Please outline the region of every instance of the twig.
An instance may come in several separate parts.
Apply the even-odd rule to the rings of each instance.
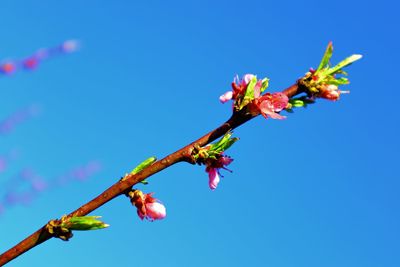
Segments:
[[[194,164],[191,155],[195,146],[204,146],[223,136],[229,131],[236,128],[257,116],[251,115],[245,112],[245,108],[238,112],[234,112],[231,118],[219,127],[203,136],[197,140],[158,161],[136,174],[129,174],[122,180],[115,183],[98,196],[66,216],[70,217],[86,215],[130,189],[136,184],[142,181],[148,177],[165,169],[176,163],[184,161]],[[46,228],[47,224],[7,251],[0,255],[0,267],[34,247],[54,237]],[[290,98],[304,92],[304,89],[300,83],[297,82],[282,92]]]

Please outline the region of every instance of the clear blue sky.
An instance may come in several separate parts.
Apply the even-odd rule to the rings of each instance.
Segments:
[[[4,251],[47,222],[73,210],[98,194],[141,161],[150,156],[163,157],[219,125],[230,116],[230,106],[218,103],[219,95],[229,89],[233,75],[251,73],[269,77],[271,91],[283,90],[319,62],[328,41],[332,40],[335,48],[333,63],[355,52],[365,57],[349,68],[351,93],[336,103],[322,101],[304,110],[298,110],[285,121],[256,119],[236,130],[235,135],[241,138],[228,153],[236,160],[215,192],[208,190],[207,177],[203,167],[180,164],[154,176],[144,190],[152,192],[167,206],[168,218],[155,222],[140,221],[127,199],[120,197],[94,212],[111,225],[109,229],[76,234],[70,242],[51,240],[16,259],[9,266],[192,266],[355,267],[400,266],[399,162],[398,71],[399,53],[398,2],[385,0],[374,3],[363,1],[195,1],[60,1],[5,0],[0,3],[1,59],[25,57],[38,48],[55,45],[69,38],[81,39],[82,48],[78,53],[49,60],[33,73],[22,72],[0,79],[0,120],[19,109],[34,104],[41,108],[40,114],[22,123],[9,135],[0,136],[0,155],[16,149],[20,154],[0,176],[0,194],[4,194],[6,182],[24,168],[31,168],[49,181],[76,167],[94,160],[101,163],[102,169],[85,182],[72,182],[41,194],[29,205],[9,208],[0,218],[0,250]]]

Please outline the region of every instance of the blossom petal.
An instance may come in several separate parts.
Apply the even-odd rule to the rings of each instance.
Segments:
[[[273,106],[269,100],[266,100],[262,102],[261,103],[259,106],[260,111],[262,115],[266,118],[271,117],[269,118],[276,119],[284,119],[287,117],[280,115],[274,111],[274,107]]]
[[[249,84],[249,83],[253,78],[255,75],[251,74],[245,74],[243,78],[243,82],[244,81],[246,85]]]
[[[223,167],[224,167],[230,164],[233,160],[231,157],[227,156],[222,156],[219,160]]]
[[[211,168],[208,170],[209,178],[209,186],[211,190],[212,190],[216,189],[219,182],[220,182],[220,178],[218,172],[219,171],[215,168]]]
[[[258,80],[255,86],[254,87],[254,98],[256,98],[260,97],[262,84],[262,80]]]
[[[219,99],[221,103],[224,103],[232,99],[233,95],[233,92],[231,91],[227,91],[227,92],[220,96]]]
[[[282,92],[276,92],[278,93],[273,93],[271,96],[271,103],[275,112],[279,112],[286,108],[288,104],[289,100],[289,99],[286,94],[280,93]]]
[[[166,217],[166,209],[164,205],[158,202],[154,202],[152,203],[147,203],[146,206],[147,218],[150,220],[158,220],[162,219]]]

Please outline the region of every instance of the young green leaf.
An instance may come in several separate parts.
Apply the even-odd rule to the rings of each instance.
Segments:
[[[306,104],[303,100],[299,99],[293,99],[289,101],[291,102],[289,103],[291,103],[293,107],[304,107]]]
[[[249,83],[248,83],[246,91],[244,96],[243,101],[240,106],[240,110],[241,109],[245,106],[252,100],[254,99],[254,89],[257,82],[258,81],[256,76],[253,76],[253,77]]]
[[[336,73],[341,70],[341,69],[345,67],[362,58],[362,55],[356,54],[345,59],[339,63],[335,66],[329,69],[326,73],[327,75],[331,75]]]
[[[62,228],[65,228],[69,230],[83,230],[81,231],[89,230],[93,230],[102,229],[108,227],[109,225],[99,220],[96,219],[101,218],[101,216],[76,216],[74,217],[68,218],[63,221],[61,225]]]
[[[349,84],[349,80],[348,79],[344,77],[339,77],[341,78],[332,79],[327,81],[327,84],[337,85],[336,86]]]
[[[135,174],[141,171],[154,163],[157,159],[156,157],[151,157],[147,159],[142,162],[136,167],[131,171],[131,174]]]
[[[223,152],[229,148],[238,140],[240,139],[236,138],[231,138],[232,134],[232,132],[228,132],[217,142],[213,144],[211,144],[209,150],[207,151],[211,152],[211,151],[218,154]]]
[[[317,72],[321,70],[326,67],[329,63],[329,61],[332,56],[333,51],[333,47],[332,42],[329,42],[329,43],[324,54],[319,66],[316,71]]]
[[[268,78],[264,78],[262,81],[262,85],[260,91],[262,93],[266,90],[269,85],[269,80]]]

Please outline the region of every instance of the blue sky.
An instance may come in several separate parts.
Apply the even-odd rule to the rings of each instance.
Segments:
[[[227,90],[234,75],[252,73],[270,78],[270,91],[279,91],[292,84],[310,68],[317,65],[328,42],[332,40],[334,45],[334,63],[354,53],[364,54],[364,58],[349,68],[351,93],[335,103],[323,101],[289,115],[285,122],[258,118],[237,129],[234,134],[241,139],[227,152],[235,159],[216,191],[210,192],[203,167],[180,164],[152,177],[143,190],[154,193],[167,206],[168,218],[152,223],[139,220],[134,209],[123,196],[94,211],[112,226],[108,229],[76,234],[70,242],[51,240],[16,259],[9,266],[82,266],[86,265],[109,266],[262,266],[287,267],[292,266],[323,267],[336,266],[399,266],[399,191],[398,168],[399,134],[397,74],[399,33],[397,19],[398,2],[392,1],[368,2],[348,1],[295,3],[290,1],[111,1],[57,1],[5,0],[0,3],[1,59],[22,58],[42,47],[49,47],[71,38],[80,39],[82,46],[79,52],[45,61],[36,72],[20,72],[0,79],[0,121],[16,111],[34,105],[40,108],[39,114],[18,125],[12,133],[0,136],[0,156],[16,150],[18,155],[0,175],[0,196],[5,194],[5,183],[27,167],[51,182],[61,175],[92,162],[99,162],[101,169],[84,182],[73,181],[42,193],[30,204],[9,207],[0,218],[0,251],[6,250],[50,220],[70,212],[100,193],[140,162],[150,156],[163,157],[221,124],[230,116],[230,105],[220,105],[218,97]]]

